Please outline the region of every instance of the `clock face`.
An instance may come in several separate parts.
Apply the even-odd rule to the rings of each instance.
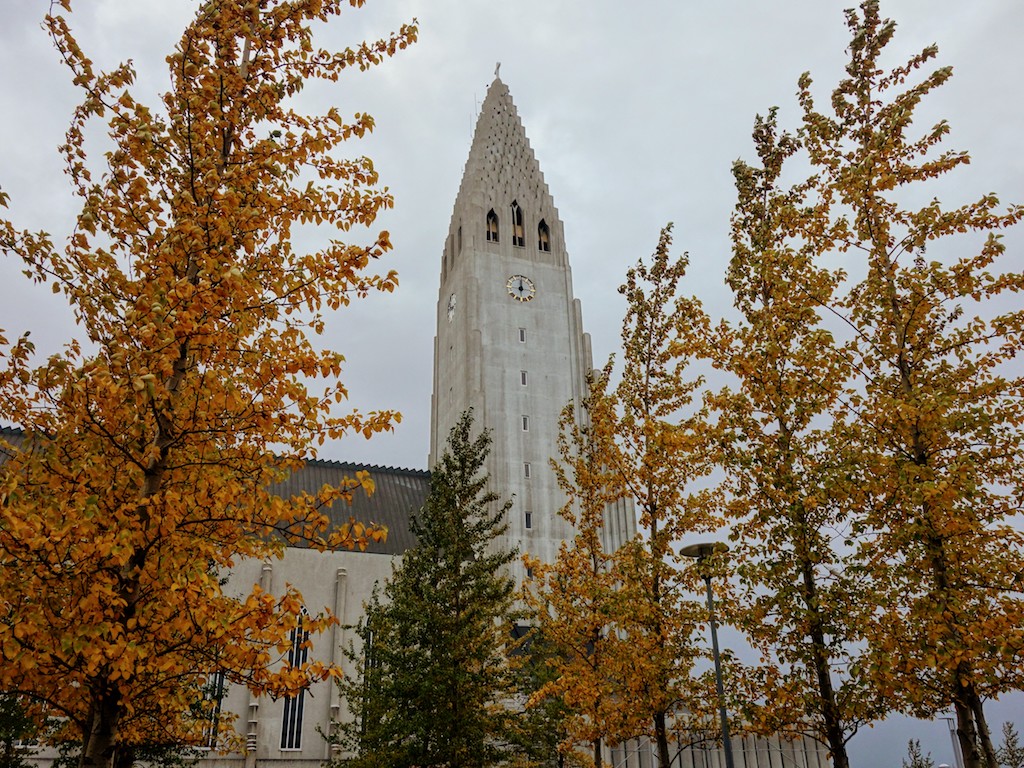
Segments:
[[[506,285],[507,290],[510,296],[519,301],[524,302],[529,301],[536,295],[536,289],[533,282],[527,277],[520,275],[513,275],[507,280]]]
[[[447,307],[447,316],[449,321],[452,321],[454,317],[456,305],[456,293],[451,293]]]

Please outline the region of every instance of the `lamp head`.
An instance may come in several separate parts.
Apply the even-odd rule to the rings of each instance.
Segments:
[[[682,547],[679,551],[681,555],[702,561],[706,559],[717,552],[724,552],[728,551],[728,547],[725,543],[719,542],[701,542]]]

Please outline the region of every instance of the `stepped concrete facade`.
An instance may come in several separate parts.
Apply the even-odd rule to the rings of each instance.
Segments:
[[[571,404],[579,420],[588,372],[593,368],[589,335],[583,332],[581,304],[573,297],[571,273],[561,220],[506,85],[497,77],[486,91],[442,254],[434,356],[430,465],[434,465],[442,453],[450,429],[468,407],[473,409],[477,425],[492,431],[493,443],[487,466],[493,489],[513,501],[507,536],[496,544],[553,562],[561,543],[574,534],[558,511],[566,501],[549,460],[558,456],[559,421],[563,408]],[[614,548],[637,532],[631,505],[609,510],[607,545]],[[520,582],[526,575],[518,562],[513,574]]]

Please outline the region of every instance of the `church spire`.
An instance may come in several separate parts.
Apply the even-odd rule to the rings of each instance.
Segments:
[[[561,221],[507,86],[497,75],[488,89],[478,117],[471,147],[454,207],[449,234],[450,251],[460,251],[462,246],[478,247],[485,243],[498,243],[501,250],[542,263],[567,265]]]
[[[491,487],[513,502],[507,517],[508,528],[499,544],[553,563],[562,542],[575,534],[569,522],[556,513],[567,501],[549,461],[559,455],[560,416],[565,405],[574,403],[580,419],[591,362],[590,338],[583,332],[581,307],[574,295],[561,221],[506,85],[497,76],[489,87],[482,106],[445,243],[438,300],[431,430],[431,466],[441,458],[450,428],[472,407],[480,428],[490,430],[494,441],[486,465]],[[518,582],[530,577],[522,563],[516,562],[509,569]],[[631,536],[626,520],[619,528]]]

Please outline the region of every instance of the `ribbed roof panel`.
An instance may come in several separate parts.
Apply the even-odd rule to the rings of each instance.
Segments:
[[[376,523],[388,527],[387,541],[369,544],[365,552],[392,555],[402,554],[416,542],[410,528],[411,515],[422,508],[429,492],[430,476],[428,471],[402,469],[315,460],[307,462],[304,468],[272,489],[279,495],[286,498],[305,492],[315,494],[325,485],[338,486],[348,478],[354,478],[357,471],[368,471],[374,482],[375,490],[370,496],[360,490],[354,492],[351,504],[340,501],[334,503],[326,512],[333,528],[353,518],[364,523]]]
[[[416,542],[410,528],[411,515],[422,508],[429,492],[430,476],[428,471],[401,469],[317,460],[306,462],[304,468],[273,488],[278,495],[287,498],[304,492],[315,495],[324,485],[338,486],[361,470],[369,472],[375,484],[375,492],[369,496],[361,490],[354,492],[351,504],[339,501],[326,510],[332,528],[340,525],[352,518],[364,523],[377,523],[388,527],[386,542],[369,544],[365,552],[392,555],[402,554]],[[24,444],[24,434],[20,429],[0,426],[0,440],[11,445],[15,451]],[[12,454],[10,449],[0,443],[0,464],[4,463]]]

